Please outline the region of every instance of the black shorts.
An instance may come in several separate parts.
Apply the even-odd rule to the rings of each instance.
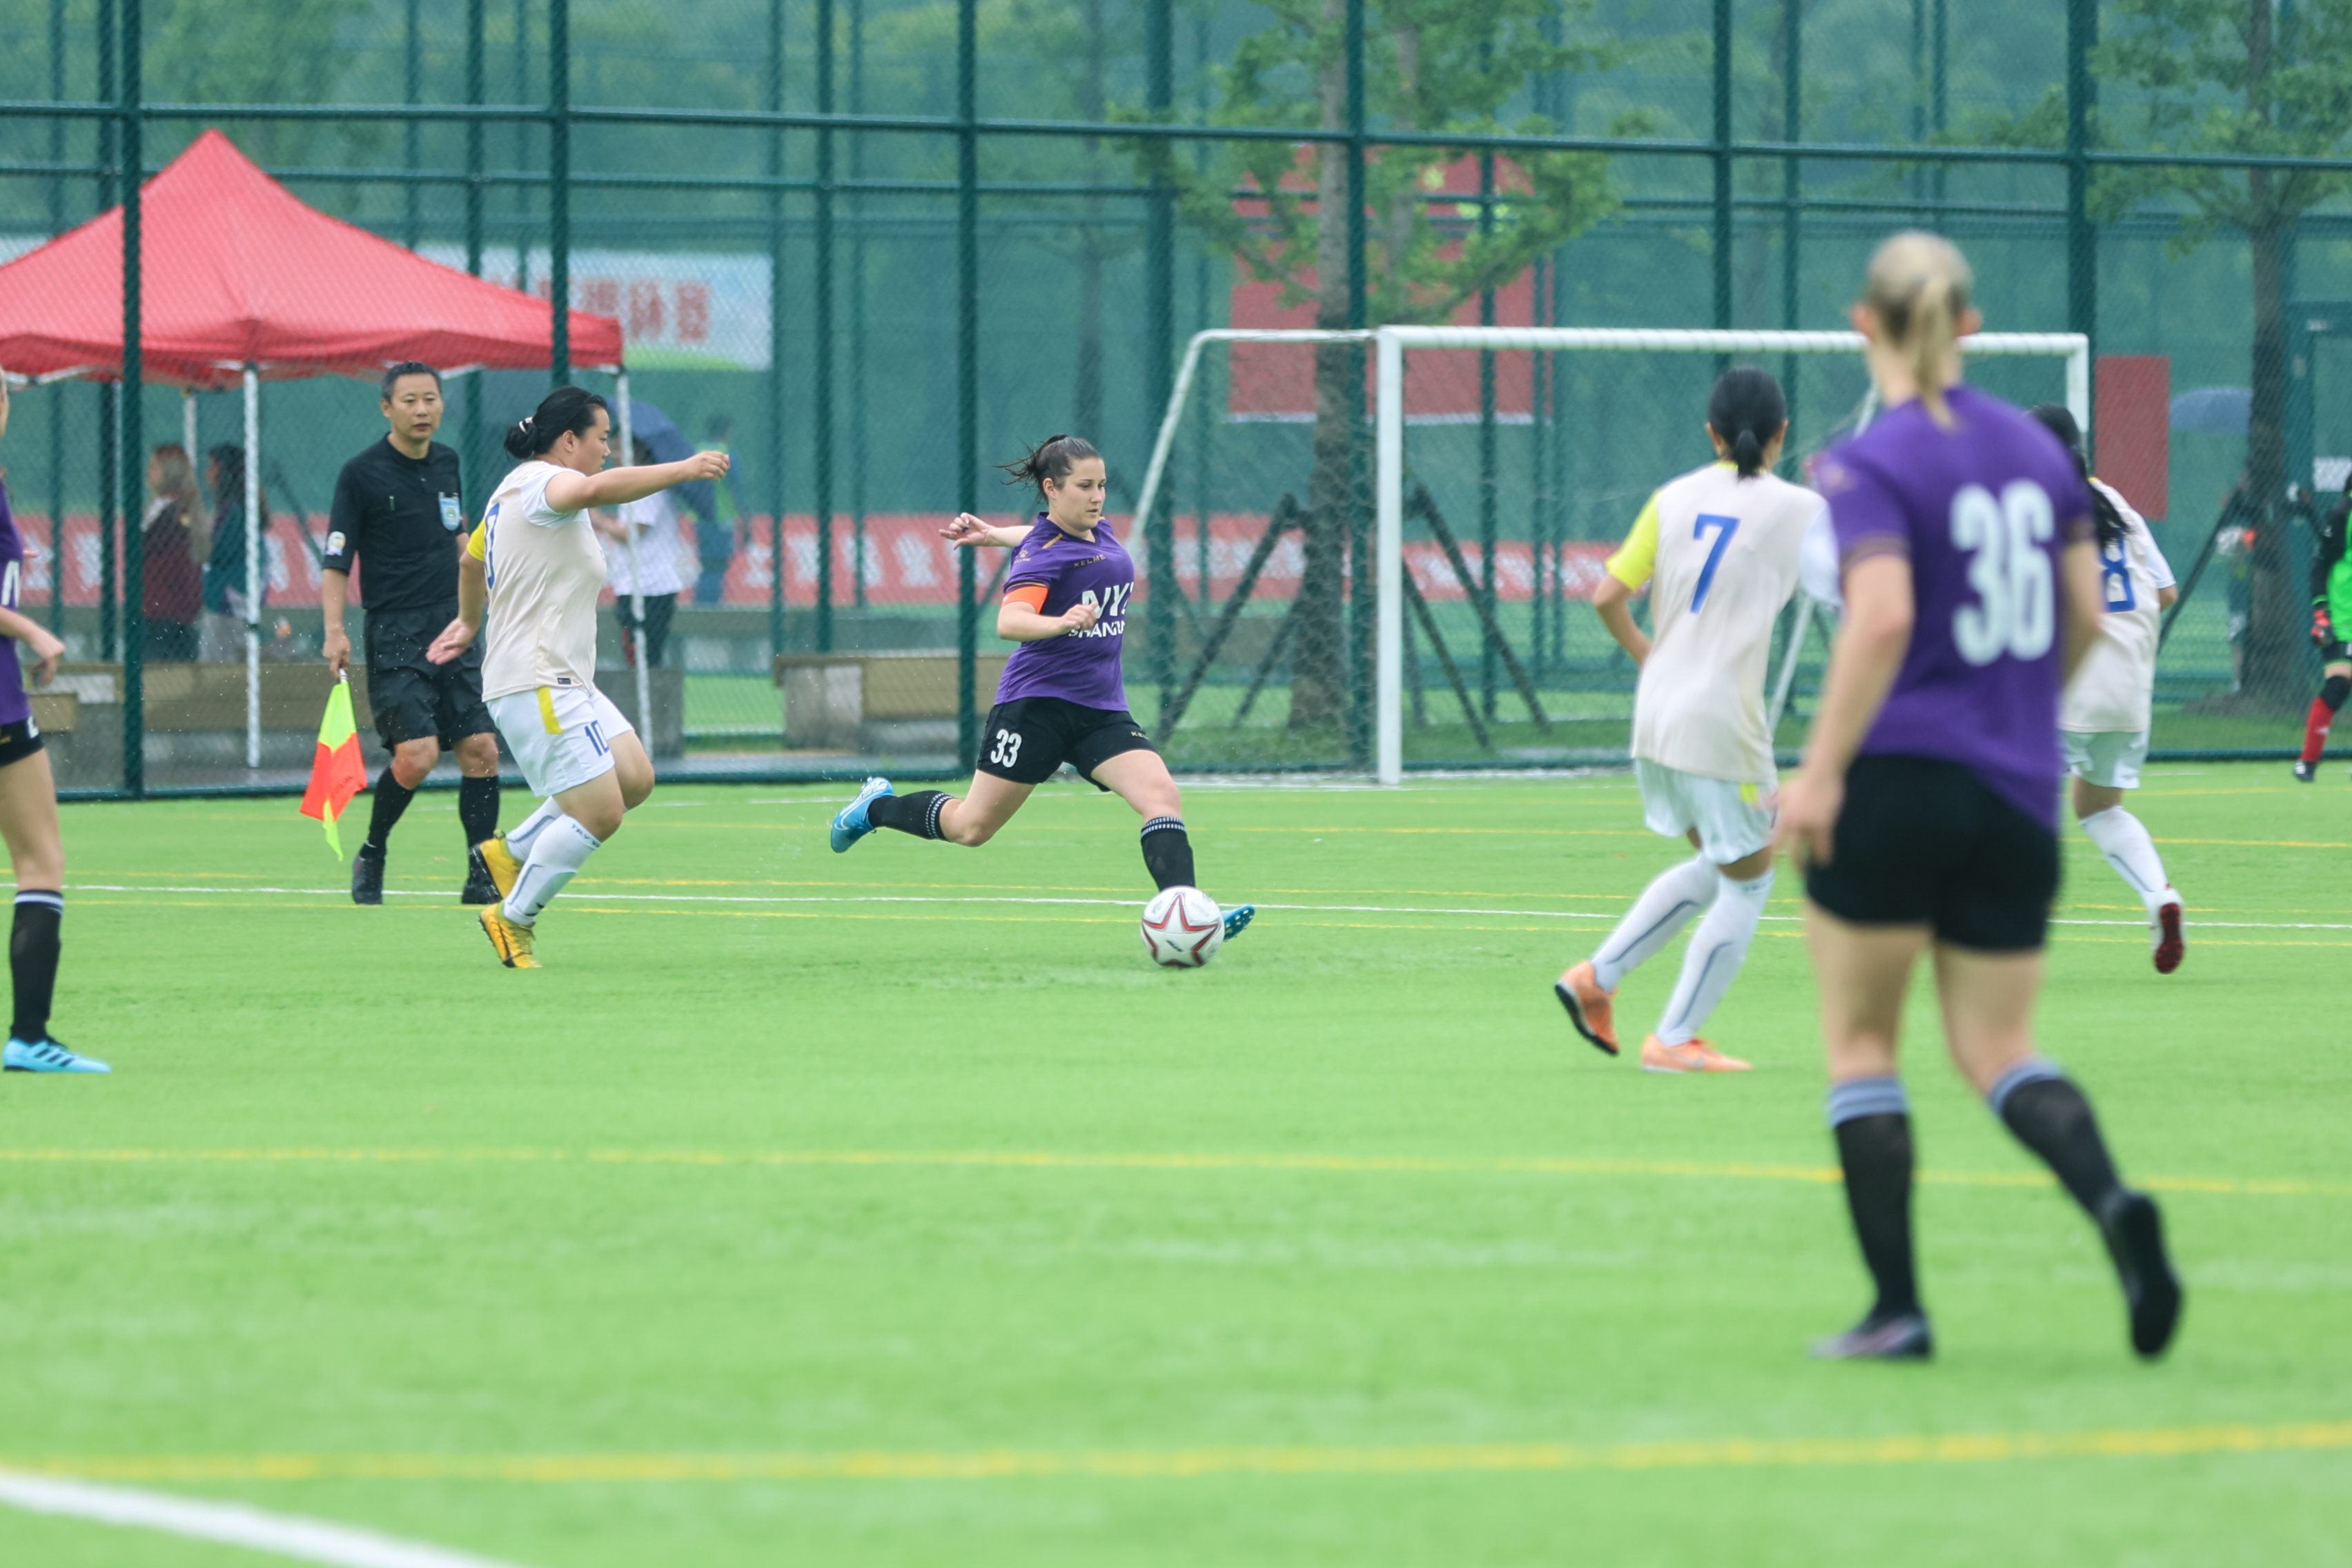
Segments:
[[[1930,925],[1938,941],[1990,953],[2040,950],[2061,876],[2056,836],[1997,795],[1963,763],[1913,756],[1867,755],[1856,759],[1847,774],[1844,801],[1834,829],[1834,858],[1830,865],[1806,870],[1807,897],[1835,917],[1861,925]]]
[[[1095,768],[1110,757],[1132,751],[1156,751],[1154,744],[1130,712],[1087,708],[1061,699],[1040,697],[999,703],[989,713],[981,733],[978,772],[1018,783],[1035,785],[1047,780],[1066,762],[1091,783]]]
[[[387,750],[411,740],[435,737],[446,747],[474,734],[495,733],[496,727],[483,700],[479,643],[449,665],[435,665],[425,658],[425,650],[455,616],[454,605],[446,611],[370,611],[365,626],[368,696],[379,738]]]
[[[0,726],[0,768],[23,761],[45,749],[45,741],[30,718]]]
[[[2323,664],[2352,661],[2352,645],[2340,639],[2320,646],[2320,655]]]

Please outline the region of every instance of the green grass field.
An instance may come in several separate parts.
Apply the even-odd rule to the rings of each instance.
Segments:
[[[1192,786],[1186,810],[1210,891],[1262,904],[1258,924],[1200,973],[1150,969],[1131,925],[1147,889],[1127,808],[1089,790],[1047,788],[992,846],[967,852],[885,834],[835,858],[823,826],[842,790],[685,789],[659,793],[542,923],[542,973],[504,972],[453,894],[461,868],[452,796],[423,798],[394,838],[391,903],[362,910],[292,801],[75,806],[58,1034],[116,1074],[0,1082],[0,1469],[60,1473],[358,1524],[530,1567],[940,1564],[2317,1564],[2352,1561],[2352,1182],[2344,1155],[2352,1059],[2336,1023],[2351,939],[2352,789],[2335,764],[2315,788],[2273,767],[2158,768],[2138,801],[2197,922],[2183,971],[2156,977],[2136,904],[2074,833],[2042,1037],[2091,1089],[2128,1174],[2159,1188],[2192,1294],[2182,1340],[2163,1365],[2131,1359],[2107,1263],[2090,1228],[1957,1081],[1922,994],[1913,1033],[1924,1280],[1942,1348],[1929,1366],[1817,1365],[1803,1349],[1866,1304],[1822,1122],[1812,987],[1793,922],[1770,926],[1710,1035],[1759,1070],[1706,1080],[1645,1076],[1573,1037],[1548,986],[1674,849],[1643,832],[1625,778],[1423,780],[1403,790]],[[0,1508],[0,1561],[32,1568],[261,1563],[251,1552]],[[1637,1039],[1671,987],[1677,948],[1628,983],[1619,1017]]]

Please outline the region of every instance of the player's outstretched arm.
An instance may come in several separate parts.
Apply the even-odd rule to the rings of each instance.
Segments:
[[[1027,536],[1027,529],[993,526],[969,513],[961,513],[940,530],[940,537],[957,548],[985,547],[1012,548],[1018,546]]]
[[[427,661],[436,664],[448,664],[462,656],[474,641],[483,619],[486,596],[485,563],[468,550],[459,556],[459,615],[435,639],[426,653]]]
[[[1887,552],[1864,558],[1845,571],[1843,585],[1848,611],[1833,642],[1819,706],[1801,771],[1781,791],[1775,844],[1817,864],[1828,865],[1832,854],[1832,835],[1842,806],[1845,773],[1900,672],[1914,629],[1916,612],[1911,565],[1906,556]]]
[[[1633,658],[1638,668],[1644,663],[1651,647],[1651,640],[1634,621],[1630,609],[1630,601],[1636,590],[1625,584],[1612,574],[1604,572],[1592,598],[1593,605],[1609,632]]]
[[[678,462],[610,468],[591,476],[565,469],[550,478],[545,493],[547,506],[554,511],[570,512],[590,508],[614,506],[645,498],[686,481],[723,479],[730,466],[727,453],[700,451]]]
[[[18,642],[31,651],[32,662],[25,672],[33,686],[46,687],[55,676],[58,661],[65,650],[63,643],[47,628],[16,610],[0,608],[0,636]]]
[[[1008,598],[1000,607],[997,627],[1000,638],[1024,643],[1042,640],[1092,627],[1100,615],[1097,605],[1081,602],[1058,616],[1047,616],[1023,600]]]

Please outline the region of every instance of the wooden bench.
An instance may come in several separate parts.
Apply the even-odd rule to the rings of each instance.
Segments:
[[[787,746],[810,750],[882,752],[897,749],[953,749],[957,724],[958,654],[950,650],[781,655],[774,658],[774,680],[782,689]],[[1007,655],[986,652],[976,657],[973,711],[984,714],[991,705]]]

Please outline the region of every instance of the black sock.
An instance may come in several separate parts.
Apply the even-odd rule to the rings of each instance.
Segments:
[[[60,930],[64,901],[60,891],[30,889],[16,893],[10,953],[14,995],[11,1037],[29,1044],[46,1039],[61,945]]]
[[[874,826],[892,828],[924,839],[940,838],[939,821],[941,810],[951,797],[940,791],[919,791],[904,795],[879,795],[866,805],[868,820]]]
[[[1160,890],[1175,886],[1196,887],[1193,856],[1182,819],[1170,816],[1149,819],[1141,828],[1141,850],[1148,870]]]
[[[485,778],[465,777],[461,779],[458,799],[458,811],[466,842],[469,847],[495,837],[499,811],[499,781],[495,774]]]
[[[415,792],[399,784],[391,766],[387,765],[374,783],[370,826],[363,847],[383,853],[389,835],[408,806]]]
[[[1906,1098],[1898,1079],[1882,1078],[1839,1082],[1831,1089],[1829,1112],[1839,1150],[1851,1219],[1878,1295],[1869,1318],[1874,1321],[1918,1310],[1911,1225],[1914,1147]]]
[[[2037,1060],[2013,1069],[1994,1086],[1989,1098],[1994,1110],[2011,1132],[2051,1168],[2076,1201],[2095,1219],[2121,1184],[2086,1097],[2052,1064]]]

